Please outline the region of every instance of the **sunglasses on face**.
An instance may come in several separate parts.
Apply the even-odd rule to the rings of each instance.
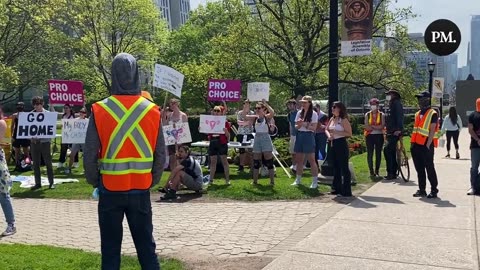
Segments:
[[[255,110],[261,110],[263,108],[259,107],[256,107]]]
[[[214,110],[214,112],[220,112],[220,110]]]
[[[81,114],[86,114],[86,112],[84,111],[80,111]]]

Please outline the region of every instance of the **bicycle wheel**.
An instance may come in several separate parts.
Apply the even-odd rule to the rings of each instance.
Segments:
[[[397,150],[397,155],[398,171],[402,178],[405,182],[408,182],[410,178],[410,172],[408,158],[406,154],[406,150],[403,148]]]

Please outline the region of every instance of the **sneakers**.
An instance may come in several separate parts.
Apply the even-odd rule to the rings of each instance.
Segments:
[[[6,229],[1,235],[3,237],[10,236],[16,233],[16,228],[14,224],[9,224]]]
[[[49,186],[49,189],[55,189],[56,187],[52,182]]]
[[[318,180],[314,181],[316,180],[313,180],[311,186],[310,184],[310,189],[317,189],[318,187]]]
[[[79,168],[79,163],[78,162],[74,162],[73,165],[74,168]]]
[[[467,195],[475,195],[476,193],[474,189],[472,188],[470,188],[467,193]]]
[[[166,194],[162,197],[159,199],[164,200],[173,200],[177,199],[176,192],[175,190],[169,189],[168,189]]]
[[[32,192],[33,191],[37,190],[41,188],[41,185],[36,185],[32,187],[31,188]]]
[[[424,191],[417,190],[417,191],[414,195],[413,193],[413,197],[426,197],[427,195],[428,194]]]
[[[290,185],[293,186],[297,186],[301,184],[301,181],[300,180],[296,180]]]
[[[70,174],[71,173],[71,169],[70,168],[66,168],[65,170],[65,174]]]

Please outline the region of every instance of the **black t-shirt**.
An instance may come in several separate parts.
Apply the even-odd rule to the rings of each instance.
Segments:
[[[476,134],[480,137],[480,112],[478,112],[474,111],[476,112],[471,113],[468,118],[468,123],[473,125],[473,129]],[[480,147],[476,141],[475,141],[472,136],[471,141],[470,148],[480,148]]]
[[[195,162],[193,158],[190,156],[188,157],[182,161],[181,160],[180,166],[181,164],[184,168],[184,172],[191,176],[194,180],[195,179],[199,176],[195,175],[194,169],[195,167]]]
[[[436,124],[438,121],[438,112],[432,115],[431,124],[435,124],[434,123]],[[424,109],[420,110],[420,116],[423,117],[423,116],[428,109]]]

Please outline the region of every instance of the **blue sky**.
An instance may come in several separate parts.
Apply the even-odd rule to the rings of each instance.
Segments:
[[[471,15],[480,15],[480,0],[396,0],[392,5],[391,9],[396,8],[412,7],[414,13],[419,16],[415,19],[407,22],[409,28],[409,32],[424,32],[428,25],[435,20],[440,19],[448,19],[457,24],[462,33],[462,39],[461,44],[456,53],[458,53],[459,66],[463,66],[466,64],[467,50],[467,45],[470,40],[470,33],[471,35],[470,25]],[[195,9],[200,4],[204,4],[208,1],[216,1],[214,0],[190,0],[192,9]]]

